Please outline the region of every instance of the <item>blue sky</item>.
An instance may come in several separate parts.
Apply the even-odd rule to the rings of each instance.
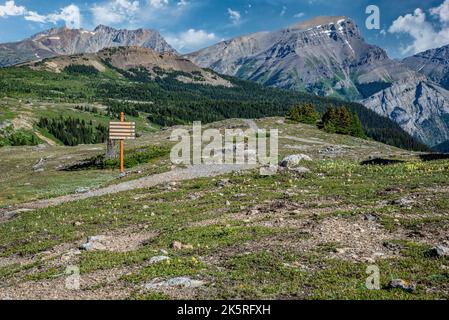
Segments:
[[[93,1],[73,0],[54,0],[50,1],[30,0],[0,1],[0,42],[9,42],[21,40],[43,30],[56,26],[80,27],[91,30],[100,23],[119,28],[151,28],[159,30],[169,43],[181,52],[189,52],[228,38],[260,31],[276,30],[321,15],[343,15],[351,17],[358,23],[363,35],[367,41],[385,48],[392,57],[398,58],[431,48],[449,44],[449,0],[279,0],[119,0],[97,0]],[[364,24],[368,16],[365,12],[368,5],[377,5],[380,10],[380,30],[368,30]]]

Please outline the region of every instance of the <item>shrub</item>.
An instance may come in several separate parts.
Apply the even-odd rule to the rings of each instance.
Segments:
[[[14,131],[13,127],[10,126],[0,131],[0,147],[7,146],[31,146],[38,145],[40,141],[34,133],[30,131],[22,130]]]

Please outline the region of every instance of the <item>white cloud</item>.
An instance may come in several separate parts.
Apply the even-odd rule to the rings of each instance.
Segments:
[[[59,21],[64,21],[67,27],[72,28],[80,28],[81,22],[81,16],[79,8],[75,5],[72,4],[62,9],[59,13],[51,14],[48,15],[47,18],[48,21],[55,24]]]
[[[24,18],[29,21],[35,22],[46,23],[47,21],[47,16],[44,16],[37,13],[33,11],[29,11]]]
[[[428,21],[426,13],[418,7],[413,14],[407,14],[396,19],[390,27],[388,31],[391,33],[402,33],[407,34],[413,38],[413,42],[406,47],[401,49],[402,54],[413,54],[424,51],[429,49],[436,48],[449,44],[449,26],[444,24],[437,29]],[[439,8],[431,8],[430,13],[435,14],[437,11],[441,21],[445,11]]]
[[[80,28],[81,22],[81,16],[79,8],[75,5],[72,4],[64,8],[62,8],[59,12],[51,14],[45,15],[41,15],[33,11],[26,11],[24,18],[29,21],[43,23],[51,23],[56,24],[60,21],[64,21],[66,26],[70,28]]]
[[[239,24],[241,19],[241,15],[239,11],[232,10],[231,8],[228,8],[228,14],[230,19],[234,25],[238,25]]]
[[[172,46],[179,51],[183,51],[194,50],[198,49],[214,42],[217,40],[217,36],[213,33],[209,33],[204,30],[200,30],[190,29],[186,31],[179,34],[175,36],[169,36],[165,37],[168,43]]]
[[[284,6],[283,5],[282,10],[280,14],[281,17],[285,15],[287,10],[287,8],[288,7]]]
[[[46,15],[42,15],[36,12],[27,10],[24,6],[17,6],[14,1],[6,1],[4,5],[0,5],[0,17],[9,16],[22,16],[28,21],[43,23],[51,23],[55,24],[60,21],[64,21],[67,27],[74,28],[79,28],[81,21],[81,16],[79,8],[73,4],[63,8],[58,12],[51,14]]]
[[[162,8],[168,5],[168,0],[149,0],[148,2],[151,7],[158,8]]]
[[[15,5],[15,1],[6,1],[4,5],[0,5],[0,17],[11,16],[17,16],[24,15],[26,12],[26,8],[22,6],[17,6]]]
[[[185,0],[180,0],[177,4],[178,7],[187,6],[189,3]]]
[[[295,18],[301,18],[306,14],[303,12],[299,12],[295,14],[294,17]]]
[[[139,11],[140,5],[139,1],[113,0],[99,5],[94,5],[91,9],[93,16],[95,24],[115,24],[130,20]],[[162,3],[169,1],[167,0],[151,0],[150,3],[152,5],[162,5]]]
[[[440,21],[443,23],[448,23],[449,21],[449,0],[446,0],[446,1],[439,6],[440,7],[432,8],[430,10],[431,14],[439,17]]]

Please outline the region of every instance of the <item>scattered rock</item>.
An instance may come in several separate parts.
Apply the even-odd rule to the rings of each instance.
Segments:
[[[228,179],[222,179],[220,180],[216,183],[216,185],[217,187],[222,188],[226,186],[230,183],[230,180]]]
[[[165,281],[159,281],[155,280],[149,283],[145,284],[145,289],[154,289],[166,287],[177,287],[196,288],[204,285],[206,283],[203,281],[191,279],[190,277],[178,277],[176,278],[169,279]]]
[[[168,252],[164,249],[160,249],[160,251],[159,252],[163,255],[168,255]]]
[[[289,168],[289,171],[302,174],[303,173],[309,173],[311,172],[308,168],[304,167],[297,167],[295,168]]]
[[[342,146],[337,145],[335,146],[329,146],[321,150],[319,150],[319,154],[333,156],[340,154],[344,151]]]
[[[226,200],[226,206],[230,206],[231,204],[229,200]]]
[[[430,250],[429,254],[433,257],[449,257],[449,247],[444,246],[442,245],[438,245]]]
[[[90,188],[86,187],[79,187],[81,188],[77,188],[75,191],[75,193],[82,194],[82,193],[86,193],[90,191]]]
[[[416,201],[411,199],[405,198],[400,198],[402,199],[392,201],[393,206],[394,205],[398,205],[403,208],[411,209],[413,205],[415,202]]]
[[[174,241],[171,246],[171,248],[175,249],[175,250],[192,249],[193,249],[193,245],[189,244],[182,244],[182,243],[178,241]]]
[[[154,256],[156,257],[152,257],[149,262],[151,264],[159,263],[159,262],[167,260],[170,260],[170,258],[166,256]]]
[[[374,222],[378,220],[378,217],[376,215],[369,213],[364,215],[364,219],[367,221]]]
[[[400,279],[394,279],[390,281],[389,286],[390,289],[401,289],[407,292],[411,293],[415,291],[416,289],[416,285],[408,282],[404,280]]]
[[[33,171],[36,172],[40,172],[44,171],[44,167],[43,169],[45,163],[45,159],[44,158],[40,158],[33,166]]]
[[[391,251],[399,251],[403,249],[403,246],[397,243],[388,242],[384,242],[383,245],[386,248]]]
[[[302,161],[313,161],[312,158],[307,155],[301,154],[297,154],[295,155],[291,155],[286,157],[280,162],[280,166],[282,167],[289,168],[296,166]]]
[[[106,247],[104,243],[107,239],[107,237],[106,236],[98,235],[100,236],[96,236],[88,237],[87,242],[83,244],[78,248],[81,250],[91,251],[102,250],[106,250]]]
[[[75,226],[81,226],[83,223],[79,221],[77,221],[72,224]]]

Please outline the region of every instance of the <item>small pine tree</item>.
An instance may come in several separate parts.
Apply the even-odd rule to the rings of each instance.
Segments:
[[[302,106],[300,105],[294,106],[292,110],[289,113],[287,117],[291,120],[297,122],[308,124],[315,125],[318,119],[318,113],[317,113],[314,105],[309,103],[307,103]]]
[[[325,131],[331,133],[336,133],[337,131],[338,124],[336,111],[333,107],[329,107],[323,115],[322,118],[321,122],[319,127]]]
[[[362,138],[366,138],[366,134],[365,133],[361,122],[360,119],[356,113],[353,113],[352,116],[353,120],[352,122],[351,135],[357,137]]]
[[[336,133],[348,135],[350,135],[352,130],[353,123],[353,119],[352,115],[346,107],[341,107],[337,109],[336,110],[336,114],[337,124]]]

